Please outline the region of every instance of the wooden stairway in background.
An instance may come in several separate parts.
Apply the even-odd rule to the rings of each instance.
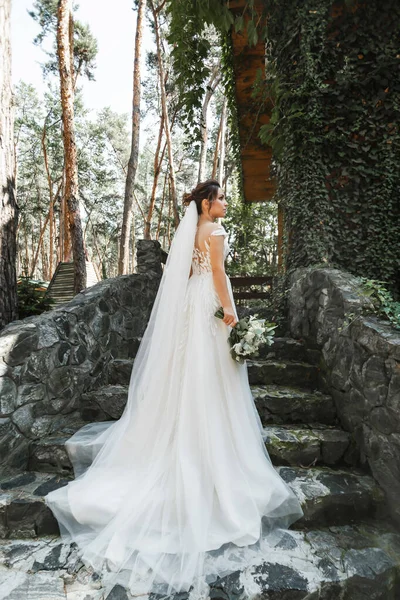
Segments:
[[[74,289],[74,266],[72,262],[59,262],[47,289],[45,296],[53,299],[55,303],[55,306],[62,304],[70,300],[75,296]],[[97,283],[99,280],[92,262],[86,261],[87,284],[86,287],[88,288]]]

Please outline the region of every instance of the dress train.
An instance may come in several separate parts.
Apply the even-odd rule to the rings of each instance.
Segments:
[[[65,443],[77,478],[65,486],[49,493],[44,499],[58,520],[63,541],[77,543],[82,562],[102,575],[107,595],[115,584],[121,584],[137,597],[154,592],[166,597],[177,592],[190,591],[190,598],[208,599],[209,583],[258,562],[281,537],[289,526],[303,515],[298,499],[274,468],[264,444],[263,429],[250,389],[246,365],[233,361],[229,351],[228,336],[231,328],[213,314],[220,304],[213,283],[208,244],[206,253],[194,247],[192,262],[193,274],[187,283],[173,351],[163,364],[163,346],[157,349],[159,361],[142,361],[145,372],[141,379],[131,376],[127,405],[120,420],[86,424]],[[229,248],[224,227],[220,227],[212,233],[224,236],[225,258]],[[233,303],[232,287],[227,276],[228,290]],[[146,393],[141,389],[142,381],[147,381]]]

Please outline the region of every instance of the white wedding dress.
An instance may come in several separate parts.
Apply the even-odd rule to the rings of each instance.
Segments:
[[[191,258],[184,268],[185,281],[178,283],[178,262],[170,263],[176,286],[167,281],[160,291],[161,305],[156,302],[142,343],[144,348],[136,357],[130,383],[127,405],[120,421],[88,424],[75,433],[66,444],[77,479],[46,495],[46,502],[58,520],[63,540],[77,544],[83,562],[102,574],[108,594],[114,584],[119,583],[136,595],[154,592],[167,596],[176,592],[191,590],[191,597],[207,599],[208,583],[247,566],[250,560],[263,552],[263,544],[302,516],[303,512],[296,496],[273,467],[264,444],[261,422],[249,386],[246,363],[241,364],[232,360],[227,339],[231,328],[213,315],[220,305],[213,281],[208,242],[203,250],[193,245],[196,216],[192,206],[191,228],[185,241],[192,246]],[[170,296],[181,285],[185,292],[168,310],[162,302],[168,287]],[[225,259],[229,249],[226,231],[221,225],[212,235],[224,235]],[[191,263],[194,272],[189,279],[186,270]],[[169,313],[179,317],[171,326]],[[228,289],[233,303],[232,287],[227,276]],[[179,245],[182,252],[185,240]]]

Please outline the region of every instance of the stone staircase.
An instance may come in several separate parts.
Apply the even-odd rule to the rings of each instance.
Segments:
[[[400,600],[400,533],[388,518],[383,492],[361,463],[357,448],[349,433],[340,428],[332,398],[324,389],[318,366],[319,354],[308,349],[299,341],[282,337],[276,338],[272,347],[265,348],[257,360],[248,361],[248,374],[255,402],[263,424],[265,443],[276,468],[301,501],[305,517],[295,523],[278,547],[274,547],[262,563],[220,581],[213,586],[212,599],[261,598],[279,600],[362,600]],[[44,439],[31,441],[29,471],[1,477],[0,534],[0,583],[0,599],[19,600],[26,597],[30,600],[101,600],[104,596],[98,576],[84,568],[77,557],[76,548],[63,546],[58,537],[57,523],[42,497],[53,489],[66,484],[73,477],[71,465],[64,446],[66,440],[85,422],[119,419],[125,404],[133,361],[117,359],[112,361],[102,375],[101,387],[83,395],[81,411],[68,426]],[[117,585],[107,600],[127,600],[131,596]]]

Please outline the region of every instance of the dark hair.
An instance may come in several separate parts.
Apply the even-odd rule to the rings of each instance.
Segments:
[[[221,187],[218,181],[213,179],[210,179],[203,182],[198,183],[196,187],[189,193],[185,193],[183,196],[183,205],[189,205],[193,200],[196,204],[198,213],[200,216],[202,213],[202,209],[201,204],[203,199],[206,199],[210,201],[210,205],[208,211],[210,210],[212,202],[216,199],[218,195],[218,191]]]

